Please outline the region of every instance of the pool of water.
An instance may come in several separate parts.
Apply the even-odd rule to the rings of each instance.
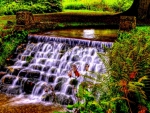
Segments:
[[[119,29],[94,29],[90,28],[92,29],[68,29],[56,30],[52,30],[47,32],[41,33],[40,34],[44,35],[53,36],[73,38],[77,38],[80,39],[78,38],[92,40],[108,41],[113,41],[117,38],[118,30]]]

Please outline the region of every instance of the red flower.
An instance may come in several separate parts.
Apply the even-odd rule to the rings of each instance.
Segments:
[[[145,106],[139,105],[138,104],[138,109],[139,109],[138,113],[146,113],[147,109]]]
[[[121,90],[122,92],[127,93],[129,92],[127,88],[126,87],[122,87]]]
[[[75,76],[79,77],[80,75],[80,74],[76,69],[74,72]]]
[[[121,81],[120,79],[119,85],[123,87],[127,85],[127,81],[122,79]]]
[[[68,74],[69,77],[73,76],[72,75],[71,71],[69,71]]]
[[[129,79],[134,79],[137,73],[138,72],[133,72],[135,71],[131,72],[129,76],[131,78]]]

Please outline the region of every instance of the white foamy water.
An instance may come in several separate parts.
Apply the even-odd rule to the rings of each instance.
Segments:
[[[18,96],[14,98],[16,104],[23,103],[35,103],[42,102],[51,103],[56,102],[64,105],[71,104],[76,102],[75,96],[73,90],[72,77],[70,78],[67,73],[71,69],[71,65],[74,64],[77,66],[77,69],[82,76],[87,72],[84,70],[85,64],[89,64],[89,71],[101,73],[105,73],[105,69],[104,65],[98,56],[96,52],[103,52],[103,46],[110,47],[113,45],[109,42],[92,41],[66,38],[51,37],[45,36],[29,36],[29,41],[24,52],[18,55],[17,59],[18,59],[12,67],[15,70],[19,69],[19,73],[13,73],[5,75],[3,78],[13,77],[12,83],[7,80],[10,85],[6,92],[12,94],[17,94]],[[77,78],[78,82],[77,87],[83,81],[83,77],[81,76]],[[89,76],[95,77],[94,75],[89,73]],[[30,57],[31,61],[28,61]],[[24,94],[26,97],[25,99]]]

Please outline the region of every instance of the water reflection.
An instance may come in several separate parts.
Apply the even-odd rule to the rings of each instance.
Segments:
[[[86,29],[84,30],[83,31],[83,38],[94,38],[95,36],[95,30],[93,29]]]
[[[54,30],[47,32],[41,34],[52,36],[61,37],[76,38],[80,38],[94,40],[99,40],[114,41],[117,37],[117,35],[118,29],[64,29],[60,30]]]

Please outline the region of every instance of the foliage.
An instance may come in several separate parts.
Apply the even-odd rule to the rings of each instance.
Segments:
[[[71,106],[70,104],[67,109],[76,109],[84,113],[112,113],[110,112],[117,113],[132,113],[144,111],[143,113],[145,113],[150,110],[150,100],[146,98],[150,95],[146,95],[147,90],[143,88],[148,84],[150,87],[150,84],[143,81],[150,79],[148,77],[150,73],[150,38],[149,28],[138,28],[133,30],[129,32],[120,32],[118,40],[114,43],[112,48],[111,49],[107,49],[106,53],[98,53],[99,56],[105,65],[107,69],[107,73],[102,75],[98,74],[100,73],[95,73],[97,76],[97,78],[91,78],[91,79],[96,82],[92,82],[86,81],[81,83],[79,88],[77,98],[78,96],[78,102],[75,104]]]
[[[116,12],[121,12],[125,11],[130,8],[133,2],[133,0],[63,0],[62,5],[63,3],[63,10],[71,9],[78,10],[84,10],[82,9],[86,10],[84,9],[95,11],[108,11],[113,12],[111,11]]]
[[[2,14],[8,15],[12,15],[16,14],[16,12],[24,10],[26,11],[30,11],[35,14],[40,13],[46,13],[57,12],[62,11],[62,6],[60,0],[59,1],[57,0],[37,0],[39,1],[33,0],[29,0],[25,1],[21,0],[20,1],[16,2],[18,1],[13,1],[7,2],[8,1],[3,2],[0,2],[0,9],[3,9],[1,10],[0,11],[0,15],[4,15]]]
[[[27,56],[26,61],[28,63],[30,63],[33,58],[32,56]]]
[[[14,34],[8,35],[2,38],[2,46],[0,48],[0,54],[1,52],[0,61],[0,66],[4,65],[5,61],[14,51],[18,45],[22,43],[26,43],[27,42],[27,38],[26,40],[28,32],[26,31],[20,31],[16,32],[12,33]]]

